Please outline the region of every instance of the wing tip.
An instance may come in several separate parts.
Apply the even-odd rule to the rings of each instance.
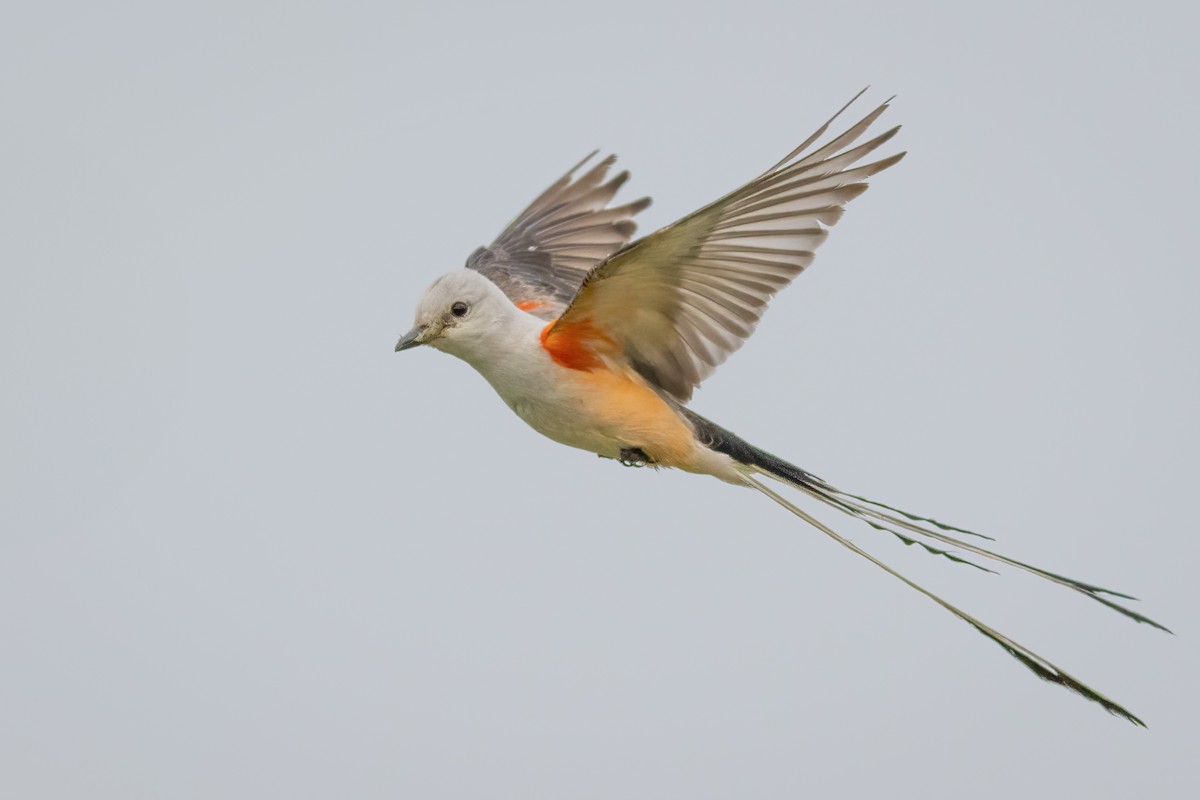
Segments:
[[[639,213],[649,207],[654,202],[650,196],[645,196],[627,204],[626,205],[631,215]]]
[[[601,150],[597,148],[591,151],[582,159],[569,169],[564,177],[569,179],[581,168],[595,157]]]
[[[615,193],[618,190],[630,179],[631,173],[627,170],[622,170],[608,181],[606,188]],[[615,161],[615,155],[609,157]]]

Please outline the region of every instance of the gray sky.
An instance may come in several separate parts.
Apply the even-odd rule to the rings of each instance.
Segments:
[[[0,21],[0,327],[0,486],[0,796],[28,798],[373,798],[1194,797],[1197,697],[1195,485],[1197,363],[1195,20],[1177,4],[923,4],[748,2],[712,9],[638,2],[441,7],[411,3],[25,3]],[[1012,555],[1145,598],[1141,608],[1180,633],[1171,638],[1019,573],[993,577],[928,557],[844,520],[838,530],[1128,706],[1151,725],[1143,732],[1034,677],[964,625],[754,493],[693,476],[628,470],[537,437],[462,362],[431,352],[391,353],[425,285],[489,239],[547,183],[594,146],[614,150],[635,174],[627,196],[654,195],[642,230],[665,224],[762,171],[867,83],[868,103],[899,94],[889,115],[911,155],[854,203],[811,269],[774,303],[754,339],[701,389],[693,408],[845,488],[993,534]]]

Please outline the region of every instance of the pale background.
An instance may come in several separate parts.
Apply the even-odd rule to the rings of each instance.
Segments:
[[[0,25],[1,478],[0,533],[0,796],[8,798],[390,798],[1196,797],[1197,523],[1196,19],[1178,3],[724,3],[720,4],[43,3],[6,6]],[[490,238],[547,183],[594,146],[615,150],[634,173],[628,196],[654,195],[642,230],[665,224],[761,171],[867,83],[868,105],[892,94],[908,158],[855,203],[809,272],[775,303],[755,338],[697,394],[698,411],[851,490],[992,533],[1014,556],[1136,594],[1178,637],[1140,627],[1070,592],[1010,572],[999,579],[922,555],[847,520],[839,529],[1144,716],[1144,732],[1033,676],[960,622],[754,493],[693,476],[630,470],[548,442],[524,427],[465,364],[429,351],[392,354],[423,287]]]

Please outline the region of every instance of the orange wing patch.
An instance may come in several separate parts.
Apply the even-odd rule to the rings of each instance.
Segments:
[[[617,346],[614,340],[593,324],[590,319],[583,319],[560,325],[558,320],[550,322],[542,331],[540,337],[541,344],[555,362],[569,369],[591,371],[604,365],[600,355],[605,352],[615,352]]]
[[[530,300],[524,300],[515,302],[516,307],[521,310],[528,312],[542,307],[546,304],[542,301]]]

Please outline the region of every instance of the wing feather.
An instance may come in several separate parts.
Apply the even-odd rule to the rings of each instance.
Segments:
[[[700,210],[612,254],[592,269],[556,325],[567,327],[585,322],[614,340],[631,366],[656,386],[679,401],[688,401],[695,387],[751,335],[772,296],[812,263],[815,252],[844,213],[844,205],[867,190],[866,180],[902,159],[904,152],[865,165],[859,162],[897,134],[897,126],[860,143],[861,139],[889,105],[885,102],[829,141],[814,148],[846,106],[781,161],[754,180]]]
[[[579,288],[589,270],[625,245],[637,230],[632,217],[649,205],[649,197],[615,207],[607,207],[630,176],[624,171],[606,181],[607,172],[615,160],[614,156],[605,157],[577,178],[572,177],[597,154],[593,152],[544,191],[510,224],[490,246],[478,248],[468,259],[466,267],[481,273],[497,284],[514,303],[529,308],[531,313],[549,320],[561,315]]]

